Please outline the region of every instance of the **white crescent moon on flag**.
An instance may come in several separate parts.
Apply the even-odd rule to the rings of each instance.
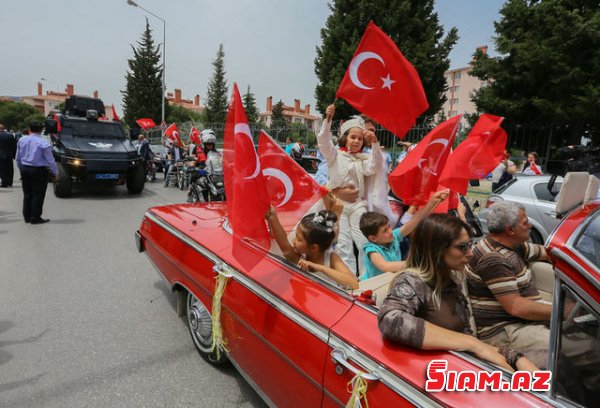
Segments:
[[[356,57],[355,56],[352,60],[349,67],[349,73],[350,79],[356,87],[367,90],[375,89],[373,87],[369,87],[361,83],[358,77],[358,71],[360,67],[363,62],[369,59],[375,59],[379,61],[385,68],[385,63],[381,56],[373,52],[369,51],[359,53]]]
[[[251,146],[255,146],[253,140],[249,126],[247,123],[237,123],[234,127],[234,135],[241,133],[247,136],[250,140]],[[260,171],[260,161],[258,155],[254,149],[255,157],[256,167],[253,173],[249,176],[244,179],[251,179],[256,178]]]
[[[284,186],[286,192],[283,200],[275,207],[280,207],[287,203],[290,199],[293,193],[293,185],[291,180],[287,174],[280,170],[275,168],[266,168],[261,172],[265,176],[271,176],[276,178],[281,181]]]
[[[446,148],[450,140],[442,138],[438,138],[431,141],[428,145],[438,144],[442,144]]]

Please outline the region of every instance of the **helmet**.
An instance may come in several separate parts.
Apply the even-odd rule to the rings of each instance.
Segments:
[[[293,159],[297,161],[301,160],[304,153],[304,147],[301,142],[297,142],[295,143],[294,143],[291,149],[291,153],[290,154]]]
[[[211,129],[206,129],[201,132],[201,140],[203,144],[212,143],[212,144],[216,143],[216,137],[214,131]]]

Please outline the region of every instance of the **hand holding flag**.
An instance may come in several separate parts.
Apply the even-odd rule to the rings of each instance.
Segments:
[[[388,180],[391,188],[395,195],[401,198],[406,204],[420,206],[427,202],[431,194],[438,190],[438,180],[450,152],[458,127],[461,114],[447,120],[436,127],[416,145],[390,175]]]

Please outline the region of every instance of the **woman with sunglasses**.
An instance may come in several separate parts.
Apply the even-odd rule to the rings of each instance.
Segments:
[[[392,281],[389,292],[378,313],[379,328],[385,338],[425,350],[445,350],[468,351],[485,360],[509,370],[520,370],[535,371],[537,367],[515,350],[505,347],[499,349],[482,342],[473,335],[470,324],[471,315],[465,291],[465,278],[464,269],[472,253],[471,228],[461,220],[448,214],[434,214],[422,220],[413,232],[411,238],[411,245],[404,271]]]

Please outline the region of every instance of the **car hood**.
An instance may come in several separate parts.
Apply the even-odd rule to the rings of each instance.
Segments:
[[[127,153],[136,150],[134,146],[127,140],[116,138],[91,138],[79,137],[75,138],[70,137],[61,139],[62,144],[68,149],[76,150],[88,153]]]

